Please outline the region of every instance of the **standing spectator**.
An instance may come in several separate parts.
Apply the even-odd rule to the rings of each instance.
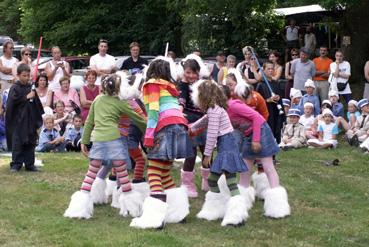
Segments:
[[[330,63],[330,68],[329,70],[330,74],[329,78],[330,86],[330,90],[335,91],[336,91],[341,95],[343,96],[347,104],[350,101],[351,97],[351,91],[349,83],[349,77],[351,76],[351,72],[350,63],[346,61],[344,61],[344,56],[342,51],[338,50],[337,50],[335,54],[335,62]]]
[[[364,68],[365,82],[365,86],[364,91],[363,98],[369,99],[369,61],[367,61]]]
[[[97,73],[97,78],[95,84],[99,86],[101,85],[101,80],[102,76],[114,73],[117,70],[115,62],[115,58],[107,53],[108,49],[108,42],[109,41],[103,39],[99,40],[98,49],[99,53],[93,55],[90,59],[90,66],[91,70],[95,70]]]
[[[312,26],[308,26],[306,29],[306,32],[304,36],[304,48],[308,50],[311,53],[309,54],[315,55],[316,42],[316,38],[314,33],[312,31]]]
[[[130,49],[131,56],[124,61],[120,69],[123,70],[127,70],[134,74],[142,72],[144,65],[148,65],[148,61],[140,56],[140,47],[138,42],[132,42],[129,47]]]
[[[71,71],[69,63],[65,61],[63,61],[61,57],[62,53],[59,47],[58,46],[54,46],[51,50],[53,59],[49,62],[46,64],[45,71],[47,75],[49,82],[49,90],[53,91],[53,92],[59,89],[60,89],[60,84],[59,82],[60,78],[65,77],[70,77],[70,75]]]
[[[31,91],[30,78],[30,70],[29,66],[25,64],[20,64],[17,69],[17,75],[19,79],[10,89],[6,109],[6,117],[5,121],[6,125],[6,133],[8,145],[8,148],[12,150],[12,160],[10,164],[10,172],[18,172],[22,167],[24,162],[26,171],[34,172],[39,170],[34,166],[35,158],[35,148],[38,136],[37,133],[37,129],[42,126],[42,119],[43,109],[35,91]]]
[[[96,82],[97,75],[96,71],[92,70],[90,70],[86,73],[85,78],[86,82],[87,80],[87,84],[81,88],[80,92],[81,108],[81,115],[83,122],[86,120],[89,112],[90,107],[95,98],[99,95],[100,90],[99,86],[95,85],[95,80]]]
[[[290,20],[290,25],[286,26],[285,29],[285,36],[283,36],[286,42],[285,59],[286,62],[288,59],[288,55],[291,49],[295,48],[299,48],[299,26],[296,26],[296,21],[293,19]]]
[[[250,59],[250,63],[249,65],[244,72],[244,75],[247,83],[248,83],[251,85],[255,85],[259,82],[260,82],[262,77],[259,72],[260,71],[258,67],[257,60],[256,62],[257,58],[256,56],[252,56]]]
[[[60,84],[61,88],[60,89],[55,91],[53,97],[53,102],[62,101],[64,102],[66,111],[70,113],[74,111],[76,111],[76,106],[80,107],[80,103],[79,96],[76,90],[75,89],[70,87],[70,81],[69,77],[63,77],[61,78],[60,79]],[[48,105],[49,106],[51,107],[50,101]]]
[[[225,55],[223,51],[218,51],[217,54],[216,59],[216,63],[213,65],[212,69],[211,76],[213,80],[219,83],[218,80],[218,74],[219,72],[225,64]]]
[[[315,75],[316,71],[314,63],[309,59],[310,53],[305,48],[301,48],[300,51],[300,58],[295,60],[292,62],[291,73],[292,74],[294,79],[293,88],[300,90],[304,93],[305,93],[304,88],[305,90],[304,85],[307,80],[310,79]]]
[[[280,77],[281,79],[283,67],[280,64],[280,53],[278,51],[274,50],[275,51],[271,51],[268,58],[270,62],[272,62],[274,66],[274,75],[272,76],[272,80],[279,81]]]
[[[293,48],[292,50],[291,48],[291,60],[288,61],[285,65],[285,77],[287,81],[286,85],[285,86],[285,97],[288,98],[290,97],[290,93],[291,89],[293,86],[293,76],[291,73],[292,61],[298,58],[299,58],[299,52],[297,48]]]
[[[3,93],[6,89],[10,88],[14,80],[14,75],[13,77],[12,71],[13,67],[18,61],[13,55],[14,45],[12,41],[8,39],[3,45],[3,54],[0,58],[0,94],[3,95]]]
[[[34,69],[32,65],[32,58],[31,60],[32,53],[32,49],[29,47],[25,47],[21,49],[21,61],[18,62],[14,64],[13,69],[12,67],[12,72],[13,76],[15,79],[15,80],[19,79],[17,77],[17,68],[19,64],[26,64],[30,67],[31,71],[31,79],[34,73]]]
[[[319,52],[320,56],[316,58],[313,59],[316,69],[316,73],[313,79],[315,83],[316,89],[315,88],[315,93],[319,98],[321,103],[324,100],[328,99],[329,85],[328,81],[329,73],[329,67],[330,65],[333,61],[328,57],[327,56],[328,52],[328,48],[325,46],[321,46],[319,50]]]

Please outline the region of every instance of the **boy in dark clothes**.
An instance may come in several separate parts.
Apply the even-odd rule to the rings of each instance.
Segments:
[[[12,160],[10,164],[10,171],[15,172],[20,171],[24,162],[26,171],[38,171],[34,164],[35,158],[35,148],[38,137],[36,130],[42,126],[42,122],[43,107],[35,91],[31,89],[30,78],[30,67],[25,64],[20,64],[17,69],[17,73],[19,80],[14,83],[9,92],[6,109],[6,116],[5,120],[7,128],[6,129],[6,133],[9,150],[12,149]]]

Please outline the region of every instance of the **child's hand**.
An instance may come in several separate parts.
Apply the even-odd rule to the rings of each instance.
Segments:
[[[85,144],[81,144],[81,152],[82,152],[84,156],[88,157],[89,152],[87,146]]]
[[[211,157],[209,156],[205,156],[203,160],[202,164],[204,168],[209,168],[210,167],[210,163]]]
[[[259,153],[261,151],[262,147],[260,143],[261,142],[252,142],[251,145],[251,150],[255,153]]]

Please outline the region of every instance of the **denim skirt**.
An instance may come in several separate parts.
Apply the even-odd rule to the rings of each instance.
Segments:
[[[89,153],[89,158],[91,159],[102,160],[128,160],[129,158],[127,139],[127,137],[121,137],[112,141],[100,142],[93,142],[92,148],[91,149]]]
[[[224,135],[217,138],[217,148],[218,152],[210,168],[211,172],[220,174],[225,171],[231,173],[245,172],[248,170],[246,165],[243,160],[237,147],[236,139],[232,132]]]
[[[251,146],[253,134],[251,134],[248,136],[243,138],[242,147],[242,156],[243,158],[252,159],[269,157],[277,154],[280,150],[280,149],[267,122],[266,122],[262,125],[261,130],[261,136],[260,143],[262,147],[260,152],[256,153],[255,153],[251,150]]]
[[[187,128],[183,125],[176,124],[172,125],[168,125],[155,134],[154,139],[154,147],[151,148],[147,148],[147,159],[169,160],[173,160],[179,158],[184,158],[193,157],[193,150],[192,143],[188,135]]]

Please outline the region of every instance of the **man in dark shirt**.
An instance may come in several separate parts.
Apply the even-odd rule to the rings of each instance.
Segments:
[[[145,59],[139,56],[140,52],[140,48],[139,43],[135,42],[132,42],[129,47],[130,47],[131,57],[127,58],[123,63],[120,69],[123,70],[127,70],[131,72],[133,74],[139,73],[143,70],[144,66],[144,65],[148,65],[148,61]]]

